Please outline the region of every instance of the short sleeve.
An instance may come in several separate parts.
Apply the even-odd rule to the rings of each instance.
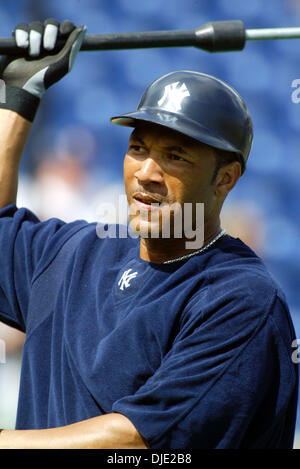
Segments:
[[[27,310],[32,281],[39,270],[41,271],[54,256],[62,245],[84,222],[76,222],[67,224],[61,220],[53,219],[41,221],[29,210],[22,208],[18,209],[13,203],[0,211],[0,320],[16,328],[26,332],[26,326]]]
[[[286,344],[279,333],[273,318],[274,311],[281,319],[281,327],[285,327],[285,334],[291,344],[292,337],[285,311],[277,297],[270,293],[265,295],[261,302],[261,308],[257,309],[257,300],[247,295],[236,304],[234,300],[222,306],[220,301],[218,313],[208,314],[208,310],[202,314],[190,316],[157,370],[134,395],[124,397],[114,403],[112,410],[128,417],[148,443],[150,448],[161,449],[188,449],[237,448],[244,445],[261,445],[258,439],[266,437],[277,418],[284,417],[296,385],[295,371]],[[256,413],[263,417],[260,421],[255,423]],[[294,428],[290,428],[291,436]],[[265,413],[259,411],[262,407]]]

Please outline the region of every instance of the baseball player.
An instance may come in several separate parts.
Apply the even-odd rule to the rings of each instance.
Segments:
[[[132,229],[138,236],[124,236],[124,227],[116,226],[116,236],[99,236],[99,225],[78,221],[67,223],[55,218],[42,222],[28,209],[16,207],[18,168],[22,152],[42,96],[48,88],[71,70],[86,30],[67,21],[60,24],[52,19],[45,22],[19,25],[14,33],[18,45],[27,49],[27,58],[3,58],[1,76],[6,85],[6,104],[1,104],[0,191],[0,316],[2,321],[26,333],[23,355],[16,430],[1,430],[0,448],[149,448],[153,449],[230,448],[292,448],[297,404],[297,369],[291,358],[294,331],[284,294],[267,271],[261,259],[239,239],[231,237],[220,227],[220,213],[225,199],[245,170],[252,140],[252,124],[246,105],[236,91],[219,79],[203,73],[188,71],[172,72],[157,79],[147,88],[136,111],[114,117],[112,122],[132,128],[124,164],[124,178]],[[164,217],[168,211],[172,221],[179,206],[184,220],[187,206],[193,208],[189,213],[190,231],[170,229],[170,235],[163,237]],[[202,244],[194,243],[201,218],[197,219],[197,205],[204,206]],[[65,45],[58,54],[51,52],[58,36],[65,37]]]

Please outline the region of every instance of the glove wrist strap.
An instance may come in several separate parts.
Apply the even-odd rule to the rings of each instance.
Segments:
[[[6,93],[5,102],[6,103],[0,102],[0,108],[13,110],[22,116],[26,119],[32,122],[33,121],[38,108],[40,102],[39,98],[26,91],[21,88],[13,87],[15,86],[6,85],[5,89]]]

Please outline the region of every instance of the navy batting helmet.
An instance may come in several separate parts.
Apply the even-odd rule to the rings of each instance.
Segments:
[[[131,127],[135,127],[138,121],[152,122],[172,129],[212,147],[239,154],[243,173],[244,171],[251,147],[253,134],[251,117],[246,105],[236,90],[223,81],[211,75],[193,71],[175,71],[162,76],[149,85],[142,97],[136,111],[131,112],[110,118],[113,123]]]

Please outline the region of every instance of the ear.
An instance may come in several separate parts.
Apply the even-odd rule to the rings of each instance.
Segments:
[[[241,175],[241,166],[239,162],[235,161],[225,166],[221,167],[219,171],[216,179],[215,190],[215,194],[218,198],[225,199],[225,198],[235,185]]]

